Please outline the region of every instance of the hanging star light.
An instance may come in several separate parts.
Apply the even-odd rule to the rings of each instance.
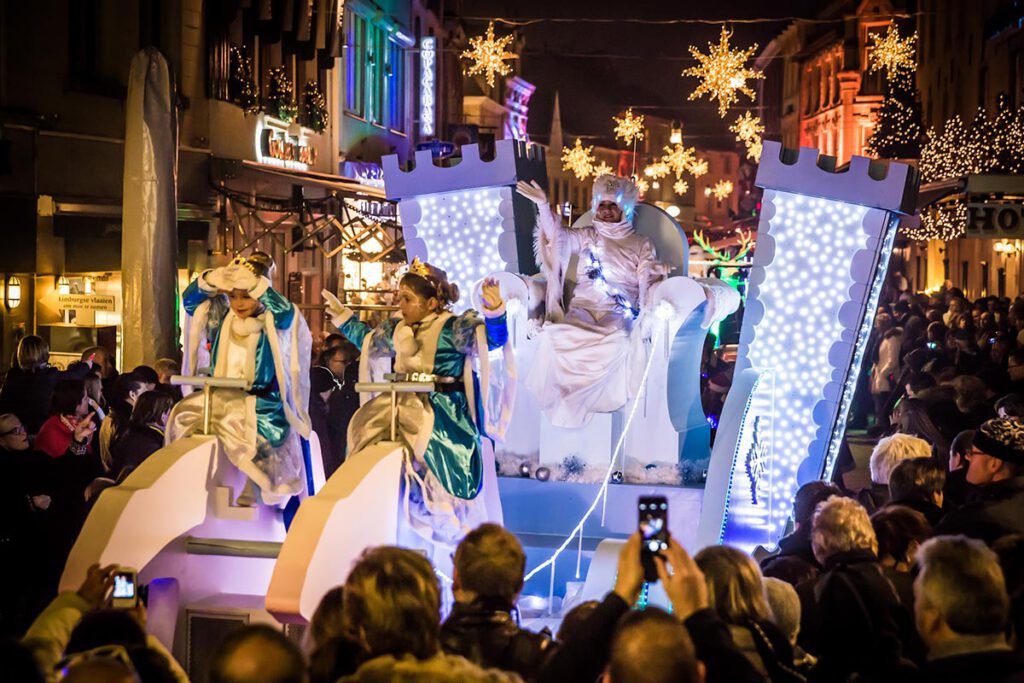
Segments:
[[[671,147],[664,147],[665,154],[661,160],[668,166],[678,179],[683,173],[691,170],[693,165],[697,161],[695,148],[691,147],[684,147],[681,143]]]
[[[573,172],[579,180],[583,180],[590,176],[594,170],[594,164],[596,160],[593,153],[593,146],[583,147],[580,139],[578,137],[573,148],[563,147],[563,153],[561,159],[563,163],[563,169],[568,170]]]
[[[512,34],[496,39],[494,35],[494,23],[490,21],[485,37],[478,37],[470,38],[471,50],[462,51],[461,58],[473,60],[473,64],[466,73],[470,76],[485,72],[487,82],[490,87],[495,87],[495,74],[503,76],[511,73],[511,66],[505,63],[505,60],[515,58],[516,54],[504,50],[513,40]]]
[[[681,196],[685,194],[689,189],[689,185],[687,181],[677,180],[673,185],[673,189],[676,194]]]
[[[689,168],[690,173],[696,178],[698,178],[708,173],[709,169],[709,165],[707,159],[698,159],[692,163]]]
[[[596,166],[592,168],[592,173],[595,177],[599,177],[603,175],[615,175],[614,170],[611,166],[606,163],[602,161],[601,163]]]
[[[759,139],[764,132],[765,128],[759,117],[752,116],[748,110],[742,116],[738,117],[733,125],[729,127],[730,131],[736,133],[736,141],[747,143],[756,138]]]
[[[871,36],[874,41],[869,54],[869,72],[884,70],[888,80],[892,81],[916,69],[916,51],[915,46],[918,36],[916,32],[905,39],[901,37],[895,24],[890,23],[887,32],[883,38],[877,33]]]
[[[659,160],[645,167],[644,174],[654,179],[659,179],[668,175],[671,169],[668,164],[664,161]]]
[[[688,99],[693,100],[707,93],[711,100],[718,100],[719,115],[724,118],[730,105],[738,101],[737,92],[744,94],[753,101],[755,97],[755,92],[746,85],[747,80],[765,78],[762,73],[746,67],[746,62],[757,50],[757,43],[745,50],[730,50],[729,43],[730,33],[723,24],[718,45],[708,44],[709,52],[705,56],[695,46],[689,46],[689,53],[700,63],[683,71],[682,75],[700,78],[701,82]]]
[[[623,118],[613,116],[613,120],[617,123],[614,130],[616,139],[621,139],[628,145],[644,139],[645,135],[644,122],[644,115],[634,116],[631,108],[628,108]]]
[[[746,146],[747,154],[747,158],[755,162],[759,162],[763,146],[763,141],[759,135],[755,140],[748,142]]]
[[[635,178],[633,181],[637,188],[640,195],[645,195],[649,188],[649,183],[642,178]]]
[[[732,192],[734,188],[732,182],[728,180],[718,180],[710,189],[710,194],[720,201],[728,197]]]

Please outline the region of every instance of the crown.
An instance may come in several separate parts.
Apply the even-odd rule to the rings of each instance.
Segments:
[[[407,272],[429,279],[433,276],[434,272],[433,267],[419,259],[419,257],[414,257],[413,261],[410,264]]]

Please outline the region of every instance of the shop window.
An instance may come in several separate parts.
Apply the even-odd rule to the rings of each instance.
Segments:
[[[981,296],[988,296],[989,281],[990,275],[990,264],[986,261],[982,261],[981,264],[982,268],[981,287]]]
[[[405,102],[406,51],[403,45],[393,40],[389,32],[350,10],[346,10],[345,77],[345,111],[402,133],[406,129]]]
[[[1006,296],[1006,267],[1002,267],[998,269],[997,274],[998,281],[997,284],[998,296],[1001,298]]]
[[[971,290],[969,282],[969,261],[963,260],[961,263],[961,286],[965,293],[969,295]]]

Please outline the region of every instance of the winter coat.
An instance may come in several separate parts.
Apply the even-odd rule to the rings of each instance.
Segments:
[[[15,365],[8,371],[0,392],[0,413],[12,413],[19,417],[29,434],[36,434],[49,416],[50,399],[55,386],[61,379],[83,379],[90,372],[87,364],[79,364],[67,371],[62,371],[54,367],[45,366],[33,372],[23,370]]]
[[[1001,536],[1024,533],[1024,476],[1004,480],[976,488],[968,502],[945,516],[936,529],[936,534],[946,535],[961,534],[980,539],[989,544]]]
[[[464,658],[454,655],[439,653],[429,659],[419,660],[410,655],[399,657],[388,655],[377,657],[362,664],[354,674],[341,678],[338,683],[521,683],[522,679],[517,674],[491,669],[483,669]]]
[[[469,603],[455,603],[451,613],[441,628],[441,641],[443,650],[448,654],[459,655],[482,667],[499,669],[517,673],[527,680],[533,680],[547,657],[554,650],[554,643],[549,636],[522,629],[517,626],[508,609],[482,599]]]

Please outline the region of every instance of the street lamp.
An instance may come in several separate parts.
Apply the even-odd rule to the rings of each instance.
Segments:
[[[8,310],[13,310],[20,305],[22,296],[20,279],[13,275],[7,279],[5,294],[5,302]]]

